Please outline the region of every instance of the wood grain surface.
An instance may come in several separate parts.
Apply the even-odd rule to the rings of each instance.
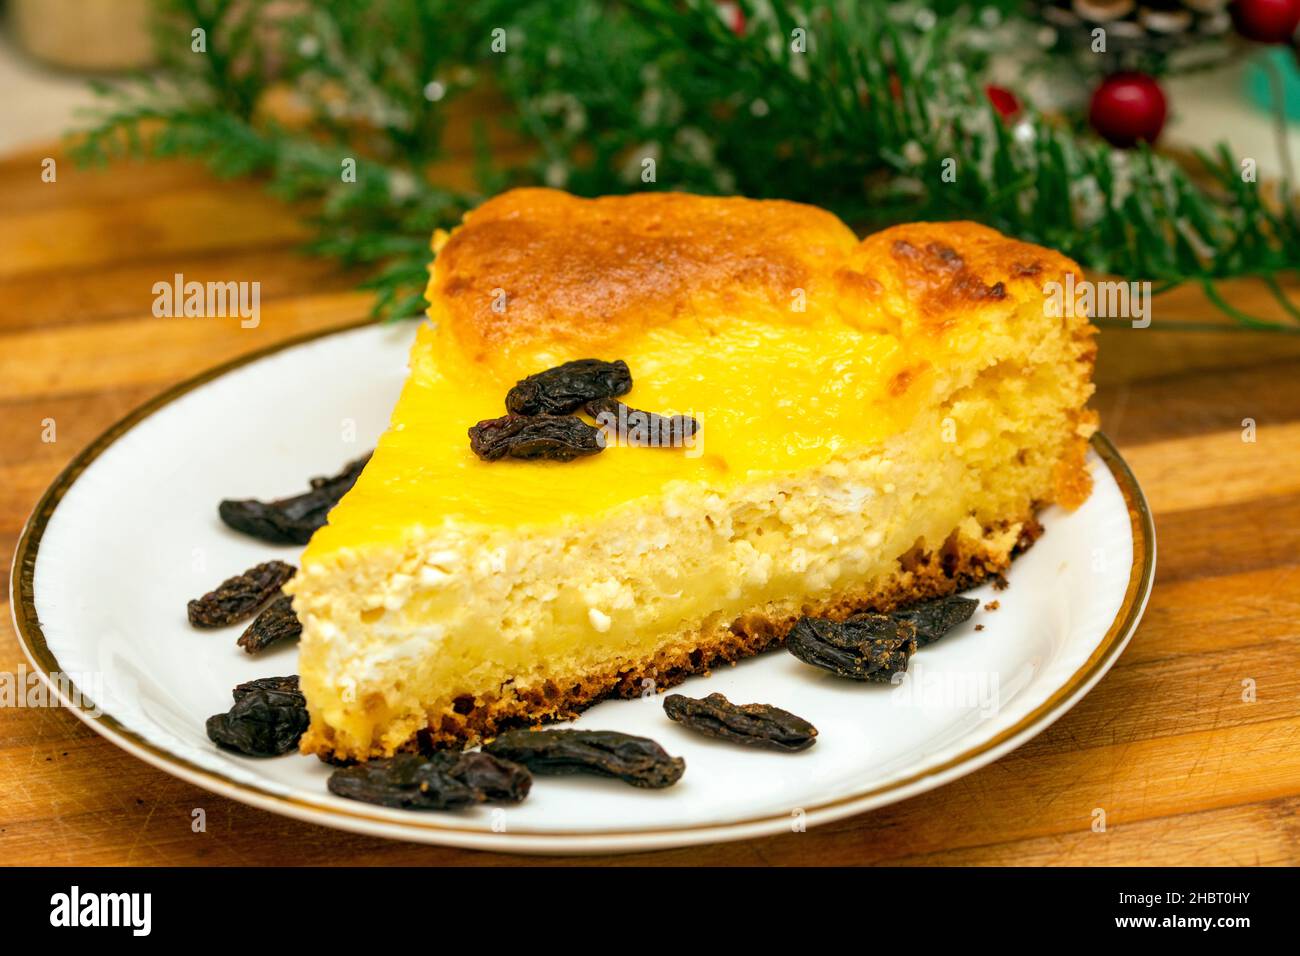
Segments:
[[[1042,735],[990,766],[929,794],[823,827],[768,839],[596,860],[608,864],[1294,864],[1300,861],[1300,439],[1300,336],[1204,330],[1163,331],[1162,324],[1223,322],[1195,292],[1178,292],[1157,300],[1152,328],[1103,331],[1096,403],[1106,430],[1131,463],[1155,511],[1160,554],[1157,585],[1143,624],[1115,668],[1081,703]],[[256,184],[218,181],[192,163],[125,164],[92,173],[60,160],[58,182],[42,183],[40,160],[53,149],[0,158],[0,550],[7,566],[24,520],[45,486],[86,443],[141,401],[218,362],[302,332],[361,319],[370,305],[350,274],[297,252],[304,235],[294,210],[267,198]],[[539,860],[382,841],[300,823],[211,795],[131,758],[60,709],[0,708],[0,864],[502,864]],[[191,280],[260,280],[263,318],[257,329],[239,329],[238,320],[153,318],[152,284],[180,272]],[[5,605],[0,623],[0,672],[16,673],[25,664]],[[1226,291],[1242,307],[1271,311],[1265,290],[1243,282]],[[206,809],[207,832],[191,832],[191,812]],[[1242,441],[1243,419],[1257,422],[1256,442]],[[41,440],[46,419],[57,422],[57,441]],[[1096,809],[1105,810],[1106,832],[1093,832]]]

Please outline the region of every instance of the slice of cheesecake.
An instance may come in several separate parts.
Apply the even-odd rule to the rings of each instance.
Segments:
[[[951,592],[997,573],[1037,534],[1036,509],[1052,501],[1072,507],[1088,495],[1085,448],[1096,419],[1086,410],[1095,346],[1087,319],[1048,315],[1043,288],[1079,268],[1060,255],[966,222],[893,227],[860,241],[832,214],[804,205],[657,193],[585,201],[554,190],[519,190],[484,203],[453,234],[435,236],[428,316],[411,351],[409,380],[370,463],[307,548],[290,590],[303,625],[300,674],[312,719],[303,750],[362,760],[417,745],[470,743],[513,725],[572,716],[603,696],[640,694],[776,645],[800,614],[839,616]],[[570,360],[626,361],[633,387],[620,399],[636,409],[693,416],[701,427],[674,447],[630,447],[621,441],[575,460],[482,460],[471,451],[467,428],[506,413],[505,396],[519,380]]]

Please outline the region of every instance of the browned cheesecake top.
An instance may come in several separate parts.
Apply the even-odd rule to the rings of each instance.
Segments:
[[[833,213],[798,203],[655,193],[584,199],[551,189],[519,189],[499,195],[468,214],[462,227],[439,239],[429,294],[469,355],[479,357],[503,347],[546,341],[601,349],[646,329],[695,316],[706,326],[713,316],[745,315],[777,323],[799,323],[802,315],[832,313],[859,327],[891,332],[942,331],[983,307],[1042,298],[1043,278],[1080,270],[1060,254],[1013,240],[975,223],[919,223],[890,228],[860,241]]]

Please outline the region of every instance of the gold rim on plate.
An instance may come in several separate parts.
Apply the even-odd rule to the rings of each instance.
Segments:
[[[416,814],[401,819],[304,800],[242,782],[192,762],[154,744],[99,708],[67,680],[53,681],[50,675],[64,671],[48,646],[35,609],[35,563],[41,540],[59,502],[84,471],[113,443],[142,420],[182,396],[235,369],[291,347],[372,324],[369,320],[295,336],[229,361],[164,391],[110,427],[74,458],[43,494],[19,536],[12,569],[10,598],[15,628],[26,656],[58,699],[93,730],[144,761],[205,789],[268,810],[318,824],[327,822],[355,832],[477,848],[539,852],[581,852],[588,843],[592,851],[645,849],[737,839],[787,830],[791,819],[788,814],[771,814],[743,820],[628,830],[516,831],[501,834],[472,828],[447,826]],[[1095,684],[1119,656],[1139,623],[1153,584],[1156,554],[1154,521],[1137,480],[1111,441],[1099,432],[1092,437],[1092,446],[1117,482],[1129,512],[1134,557],[1124,599],[1107,632],[1088,660],[1049,698],[1013,726],[937,765],[876,787],[803,808],[809,825],[827,822],[929,789],[923,782],[951,775],[964,765],[969,773],[1046,728]]]

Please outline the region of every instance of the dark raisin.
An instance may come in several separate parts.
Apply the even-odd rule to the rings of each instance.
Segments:
[[[195,627],[208,628],[224,627],[247,618],[280,593],[280,587],[293,576],[296,570],[293,566],[281,561],[270,561],[256,566],[223,582],[214,590],[197,599],[188,602],[188,615],[190,623]]]
[[[443,752],[429,759],[445,764],[445,769],[454,777],[482,794],[483,799],[490,802],[520,803],[530,792],[532,779],[528,769],[521,765],[481,752],[449,753]]]
[[[239,684],[232,691],[233,696],[236,701],[248,693],[257,690],[273,690],[288,693],[301,693],[299,686],[299,675],[288,675],[290,676],[260,678]]]
[[[627,364],[621,360],[610,362],[594,359],[580,359],[531,375],[517,383],[507,394],[506,407],[510,413],[520,415],[564,415],[575,411],[591,400],[618,396],[626,393],[632,388],[632,379]]]
[[[521,802],[531,789],[531,776],[525,767],[482,753],[443,753],[430,755],[408,754],[341,767],[331,775],[328,786],[337,795],[380,805],[405,809],[453,809],[481,802]]]
[[[598,424],[616,436],[621,444],[638,447],[682,447],[699,429],[698,421],[690,416],[680,415],[667,416],[635,409],[613,398],[607,398],[587,402],[583,409],[596,420]]]
[[[509,415],[501,418],[482,421],[468,429],[471,448],[478,457],[486,461],[495,461],[504,458],[568,461],[578,457],[595,454],[604,449],[602,432],[574,416],[535,416]]]
[[[466,783],[450,774],[444,764],[415,754],[400,754],[390,758],[370,761],[336,769],[328,779],[328,789],[337,795],[351,799],[393,808],[442,810],[459,808],[481,802],[482,794]]]
[[[369,454],[348,464],[337,476],[310,479],[310,490],[300,495],[265,502],[253,499],[221,501],[218,511],[223,522],[233,529],[265,541],[280,544],[306,544],[314,532],[325,524],[329,512],[355,483],[370,458]]]
[[[251,756],[275,756],[295,749],[309,722],[305,700],[300,693],[258,688],[240,695],[228,713],[211,716],[206,723],[207,736],[215,743]]]
[[[888,616],[911,622],[916,626],[918,647],[923,647],[937,640],[954,627],[970,619],[979,604],[977,600],[956,595],[951,595],[893,611]],[[861,616],[856,614],[850,620]]]
[[[878,614],[865,614],[843,622],[804,617],[799,620],[786,637],[786,648],[798,659],[843,677],[861,681],[890,682],[895,675],[904,672],[917,646],[917,628],[912,622]]]
[[[591,774],[616,778],[641,788],[663,788],[671,785],[683,776],[685,761],[669,755],[653,740],[612,731],[562,730],[544,731],[518,730],[505,732],[483,748],[484,752],[525,766],[535,774],[549,775]]]
[[[282,594],[271,602],[254,620],[239,638],[237,644],[250,654],[254,654],[281,640],[296,639],[301,635],[302,626],[292,607],[292,600],[290,596]]]
[[[733,705],[723,694],[713,693],[702,699],[694,699],[678,694],[668,695],[664,700],[664,709],[669,718],[704,735],[748,746],[794,752],[807,749],[815,743],[817,730],[811,723],[787,711],[765,704]]]

